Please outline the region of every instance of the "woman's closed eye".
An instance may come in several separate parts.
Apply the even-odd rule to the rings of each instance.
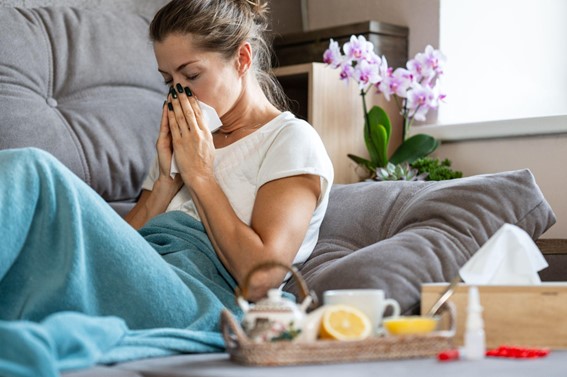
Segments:
[[[186,80],[191,81],[192,81],[198,78],[199,76],[199,74],[197,74],[190,76],[185,76]],[[168,79],[170,80],[165,80],[164,83],[168,87],[172,85],[173,81],[172,79]]]
[[[199,74],[196,74],[192,75],[187,75],[185,76],[187,80],[192,81],[198,78],[199,76]]]

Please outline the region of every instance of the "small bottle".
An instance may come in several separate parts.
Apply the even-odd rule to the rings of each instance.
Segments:
[[[463,356],[468,360],[479,360],[485,357],[486,350],[484,326],[482,315],[483,308],[480,303],[478,288],[476,286],[473,286],[469,289],[466,328],[465,327]]]

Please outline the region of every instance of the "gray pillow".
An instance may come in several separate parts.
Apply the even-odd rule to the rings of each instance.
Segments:
[[[166,88],[162,83],[148,36],[149,19],[138,15],[118,12],[89,10],[64,7],[47,7],[34,9],[0,8],[0,149],[33,146],[46,150],[54,155],[108,201],[128,201],[137,196],[149,165],[155,154],[154,145],[159,126],[161,106],[165,98]]]
[[[404,313],[414,313],[418,311],[421,283],[448,281],[457,274],[460,267],[505,223],[515,224],[524,229],[535,240],[555,222],[555,216],[528,169],[438,182],[373,182],[334,186],[331,192],[328,210],[321,228],[319,241],[313,253],[300,270],[308,285],[321,298],[324,291],[329,289],[370,288],[384,289],[386,296],[397,299]],[[290,280],[283,289],[298,295],[297,284]]]

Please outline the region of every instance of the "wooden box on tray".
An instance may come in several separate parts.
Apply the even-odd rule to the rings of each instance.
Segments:
[[[545,347],[557,349],[567,348],[567,283],[561,282],[545,282],[540,285],[520,286],[478,286],[482,308],[487,348],[493,348],[503,345],[525,347]],[[456,330],[455,341],[457,345],[463,345],[463,337],[466,321],[469,286],[463,283],[458,285],[449,301],[454,303],[456,310]],[[447,287],[447,283],[422,284],[422,293],[421,312],[426,312]]]

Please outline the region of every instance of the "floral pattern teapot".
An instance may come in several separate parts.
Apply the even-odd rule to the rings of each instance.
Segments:
[[[314,293],[308,291],[306,284],[295,267],[290,267],[278,262],[267,262],[259,265],[252,269],[245,279],[242,289],[236,288],[237,297],[237,301],[244,313],[244,317],[242,321],[242,327],[247,336],[252,340],[256,342],[261,342],[283,340],[290,340],[297,336],[301,331],[306,317],[306,312],[310,305],[316,302],[316,297]],[[245,298],[248,292],[248,287],[253,274],[261,270],[275,268],[275,267],[284,268],[290,271],[299,284],[303,297],[303,301],[299,305],[289,299],[283,297],[281,290],[277,289],[270,289],[266,297],[251,305]]]

